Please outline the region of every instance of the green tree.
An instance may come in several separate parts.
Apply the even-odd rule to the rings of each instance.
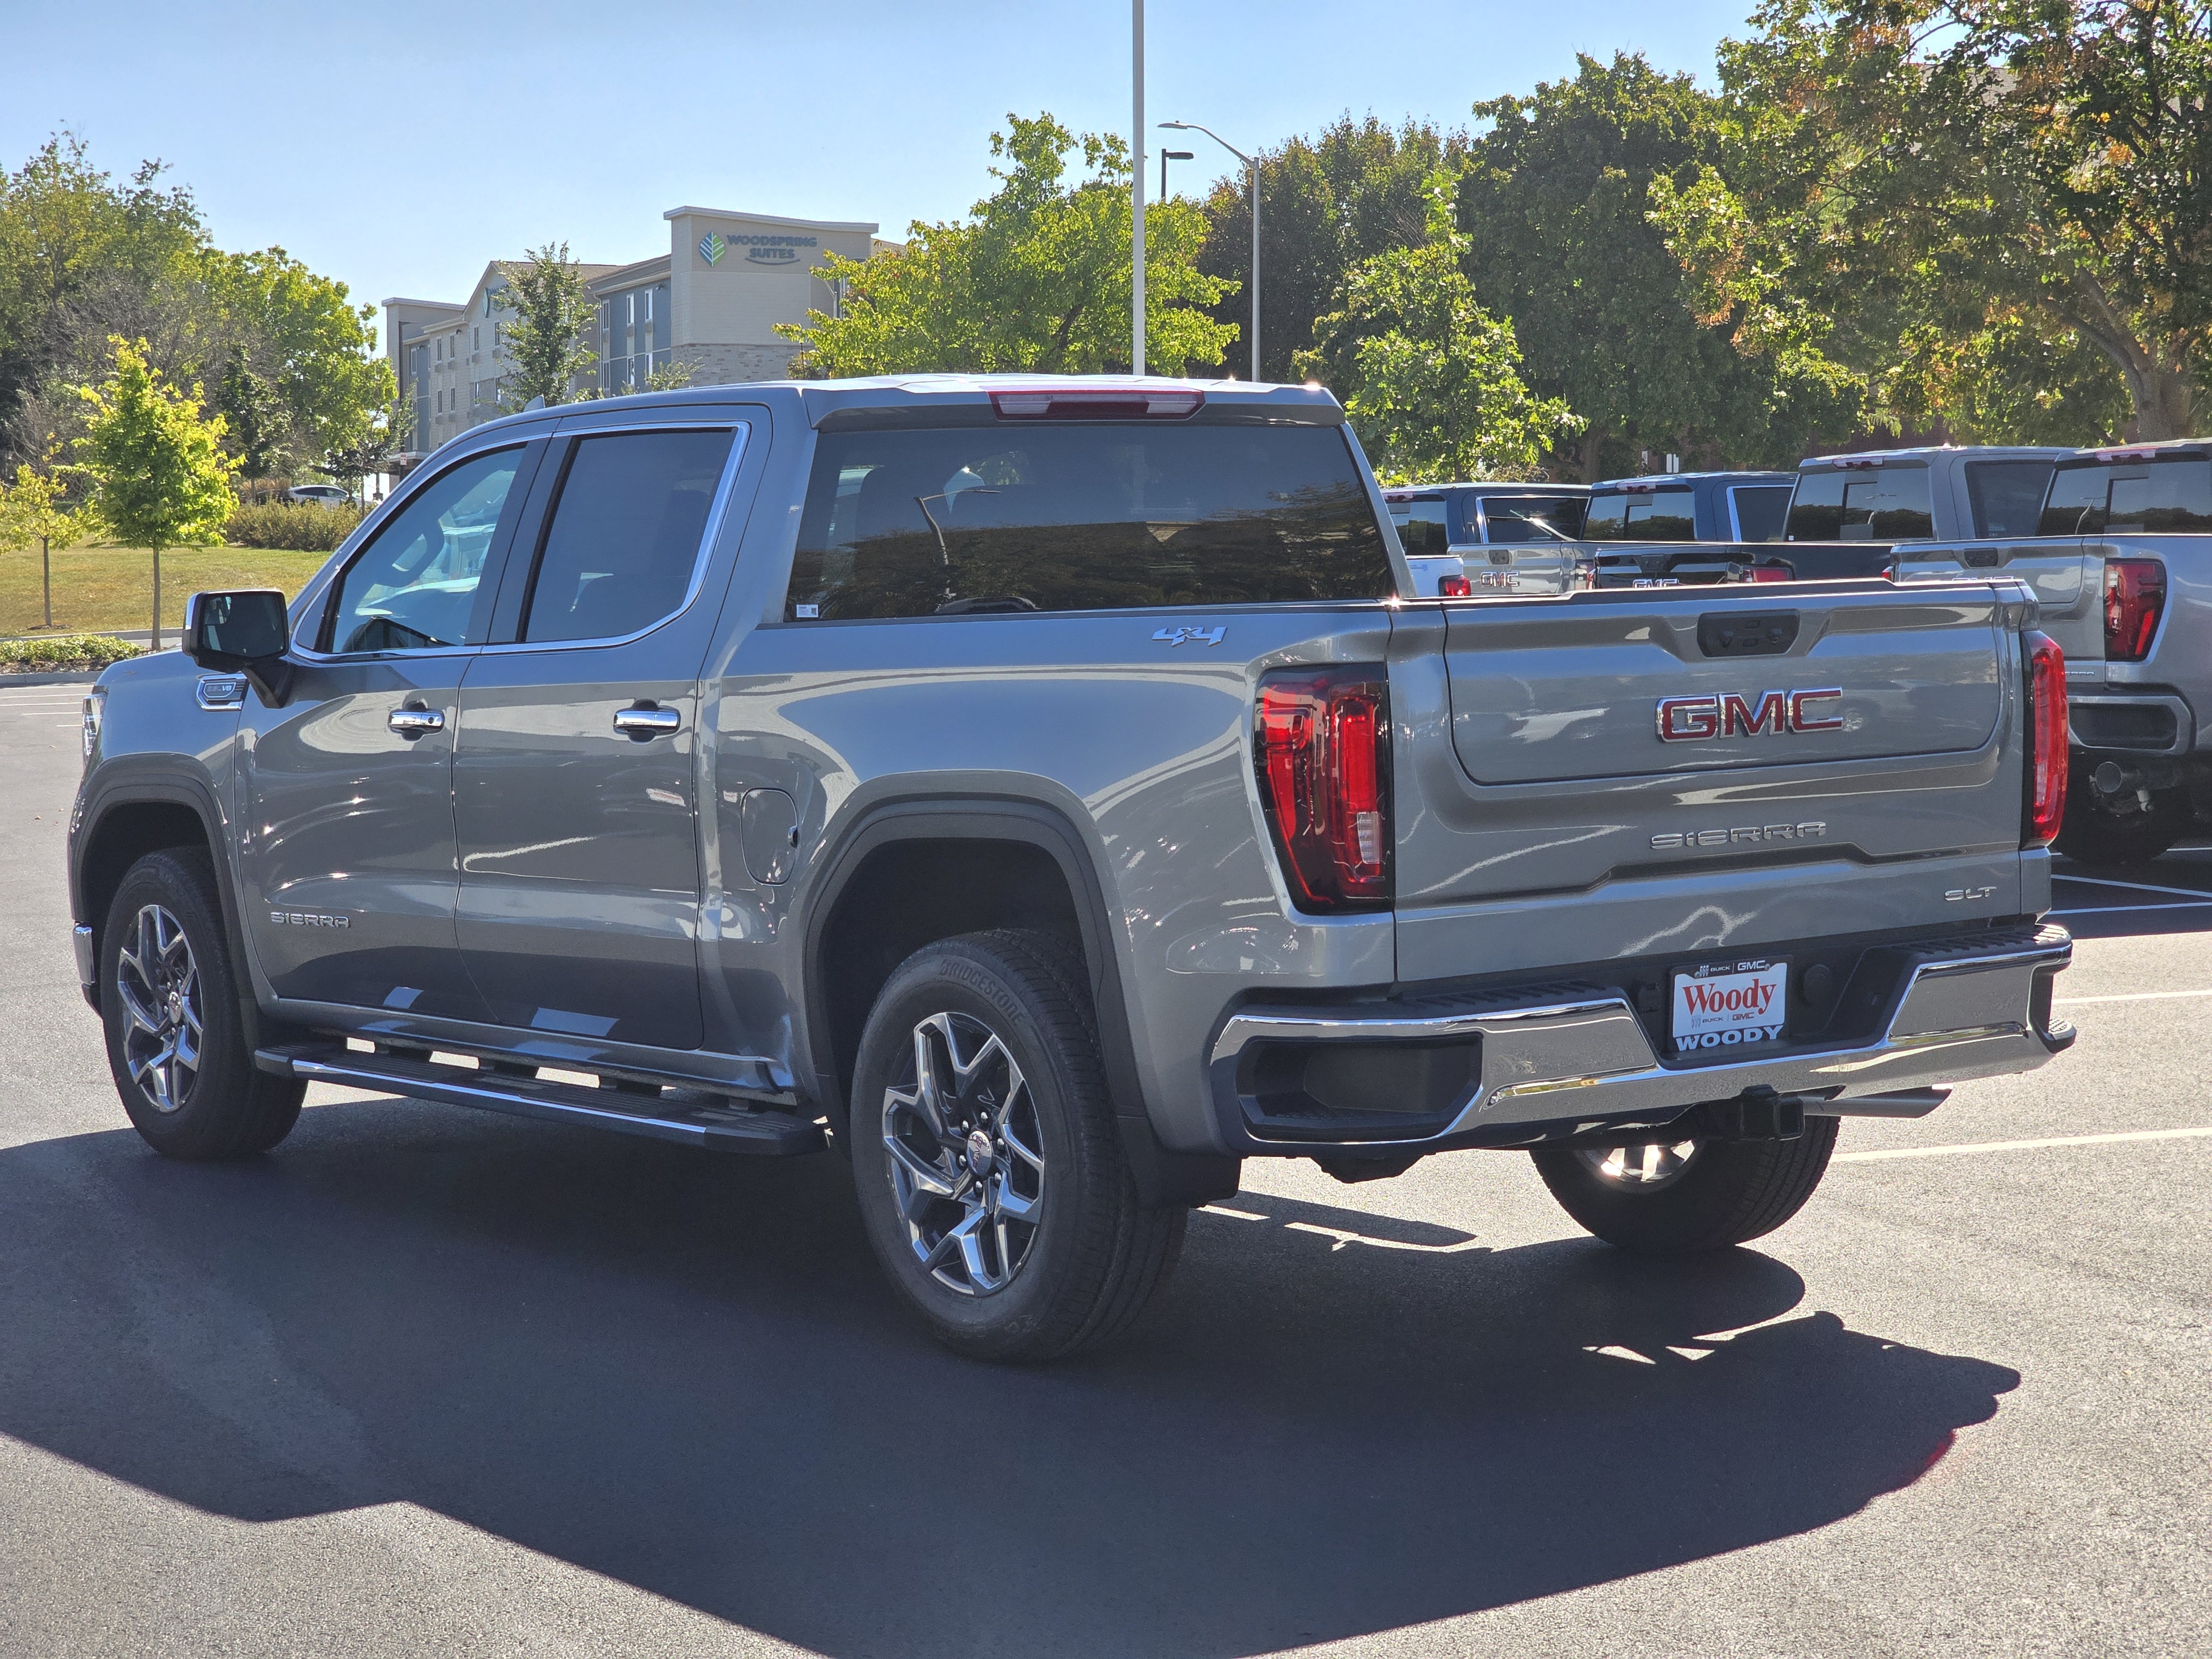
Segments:
[[[2212,308],[2211,21],[2200,0],[1767,0],[1754,15],[1752,39],[1723,43],[1720,68],[1729,106],[1730,182],[1767,248],[1794,263],[1793,283],[1837,317],[1845,356],[1876,381],[1892,410],[1921,410],[1994,436],[2054,435],[2093,441],[2108,433],[2119,396],[2139,438],[2195,432]]]
[[[289,457],[291,440],[291,413],[276,387],[251,368],[245,346],[233,345],[213,402],[226,424],[227,449],[239,461],[239,477],[249,482],[263,481],[280,472]]]
[[[1758,332],[1735,336],[1692,306],[1683,265],[1653,217],[1655,180],[1687,189],[1719,153],[1716,102],[1686,76],[1661,76],[1639,56],[1618,52],[1608,64],[1582,56],[1573,80],[1539,84],[1532,96],[1492,99],[1474,107],[1488,129],[1474,140],[1459,191],[1457,226],[1469,239],[1465,267],[1484,306],[1512,319],[1532,386],[1542,396],[1563,398],[1589,424],[1566,460],[1585,482],[1636,466],[1643,449],[1668,449],[1716,463],[1793,463],[1814,431],[1852,426],[1848,380],[1803,374],[1804,352],[1784,362]]]
[[[508,313],[495,325],[512,366],[502,383],[505,407],[517,410],[540,398],[549,406],[565,403],[579,394],[578,382],[597,365],[597,354],[587,343],[597,316],[581,268],[569,258],[568,245],[549,243],[527,253],[524,261],[506,266],[507,283],[497,292],[497,304]]]
[[[343,441],[387,401],[391,369],[375,355],[374,307],[353,306],[345,284],[315,274],[277,246],[249,253],[209,252],[203,256],[198,283],[213,309],[210,333],[230,343],[221,361],[226,379],[233,356],[242,353],[251,370],[277,392],[289,427],[283,445],[295,453],[315,453]],[[203,360],[189,366],[195,375],[211,376],[215,361]],[[230,419],[228,405],[219,392],[218,404]]]
[[[90,482],[89,507],[103,526],[123,544],[149,548],[153,561],[153,649],[161,648],[161,554],[167,546],[219,544],[224,523],[237,505],[230,481],[237,463],[222,451],[222,418],[202,416],[203,392],[197,384],[188,395],[164,380],[146,362],[144,345],[118,338],[113,341],[113,368],[103,385],[80,391],[91,412],[85,436],[76,441],[82,458],[78,467]]]
[[[41,551],[43,627],[53,627],[51,573],[52,542],[69,537],[73,516],[66,506],[67,480],[50,466],[40,471],[27,462],[18,465],[15,484],[0,483],[0,550],[20,550],[36,540]]]
[[[1380,477],[1393,483],[1529,476],[1541,454],[1575,434],[1582,425],[1562,401],[1533,397],[1522,378],[1512,325],[1484,313],[1462,269],[1467,241],[1450,227],[1452,174],[1440,170],[1433,183],[1430,234],[1421,246],[1392,249],[1356,266],[1344,284],[1337,309],[1315,321],[1316,346],[1295,361],[1298,373],[1319,376],[1336,390]]]
[[[1295,379],[1297,356],[1315,344],[1315,319],[1331,310],[1353,267],[1395,248],[1419,246],[1427,237],[1426,180],[1438,167],[1457,167],[1464,160],[1468,137],[1413,120],[1395,130],[1370,116],[1356,121],[1347,113],[1311,137],[1296,137],[1261,153],[1261,380]],[[1216,321],[1239,328],[1239,337],[1225,351],[1224,368],[1235,375],[1253,377],[1248,343],[1241,336],[1250,307],[1243,288],[1251,270],[1251,215],[1249,172],[1240,167],[1212,185],[1203,204],[1207,224],[1198,267],[1226,284],[1230,292],[1209,308]]]
[[[818,376],[934,371],[1126,372],[1130,366],[1129,319],[1133,293],[1132,228],[1127,146],[1113,135],[1075,135],[1046,114],[1030,120],[1009,114],[1007,132],[992,135],[992,155],[1008,164],[990,169],[1000,188],[973,207],[971,221],[911,225],[905,250],[862,261],[828,253],[822,275],[842,293],[836,316],[811,311],[804,325],[777,325],[779,334],[804,344],[793,372]],[[1202,311],[1235,287],[1197,268],[1206,221],[1197,204],[1181,201],[1151,207],[1146,220],[1147,367],[1174,368],[1218,364],[1237,330]],[[1068,182],[1070,156],[1079,151],[1083,176]]]

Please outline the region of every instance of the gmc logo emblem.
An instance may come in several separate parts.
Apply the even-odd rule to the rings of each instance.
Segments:
[[[1844,695],[1838,687],[1806,690],[1765,691],[1754,701],[1735,693],[1663,698],[1656,703],[1656,732],[1661,741],[1675,742],[1789,732],[1806,733],[1844,729],[1844,720],[1827,709]]]

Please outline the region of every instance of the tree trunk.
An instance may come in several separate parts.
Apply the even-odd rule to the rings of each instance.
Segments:
[[[150,649],[157,652],[161,649],[161,549],[155,548],[152,552],[153,568],[153,611]]]
[[[2186,361],[2186,348],[2169,337],[2163,343],[2172,349],[2161,351],[2159,342],[2146,346],[2097,284],[2086,275],[2076,273],[2073,292],[2082,306],[2060,307],[2061,319],[2077,330],[2119,368],[2131,400],[2135,442],[2194,436],[2195,388],[2182,364]]]
[[[1601,476],[1602,443],[1607,434],[1604,429],[1594,422],[1586,427],[1579,441],[1578,482],[1586,485],[1598,482]]]
[[[41,536],[42,571],[43,625],[49,629],[53,626],[51,595],[51,573],[50,538]]]

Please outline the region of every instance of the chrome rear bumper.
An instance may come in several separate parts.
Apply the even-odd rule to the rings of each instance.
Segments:
[[[1243,1104],[1240,1084],[1246,1051],[1255,1044],[1479,1042],[1475,1083],[1443,1128],[1404,1139],[1358,1139],[1358,1149],[1523,1142],[1650,1115],[1655,1125],[1696,1103],[1729,1099],[1761,1087],[1785,1096],[1825,1096],[1829,1113],[1849,1115],[1853,1097],[1895,1097],[1900,1091],[2035,1069],[2072,1042],[2072,1027],[2050,1018],[2049,978],[2071,961],[2071,939],[2063,927],[2047,924],[1992,946],[1947,945],[1919,954],[1906,971],[1878,1039],[1858,1047],[1784,1048],[1729,1063],[1665,1064],[1627,999],[1617,990],[1561,987],[1539,996],[1411,1000],[1340,1009],[1241,1007],[1226,1021],[1210,1053],[1209,1074],[1218,1103],[1232,1110]],[[1256,1137],[1250,1149],[1310,1153],[1311,1144]],[[1869,1098],[1870,1110],[1887,1115],[1891,1109]]]

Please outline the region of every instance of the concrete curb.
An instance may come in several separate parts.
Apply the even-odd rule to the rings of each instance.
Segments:
[[[56,685],[91,684],[98,679],[100,671],[56,672],[0,672],[0,690]]]

